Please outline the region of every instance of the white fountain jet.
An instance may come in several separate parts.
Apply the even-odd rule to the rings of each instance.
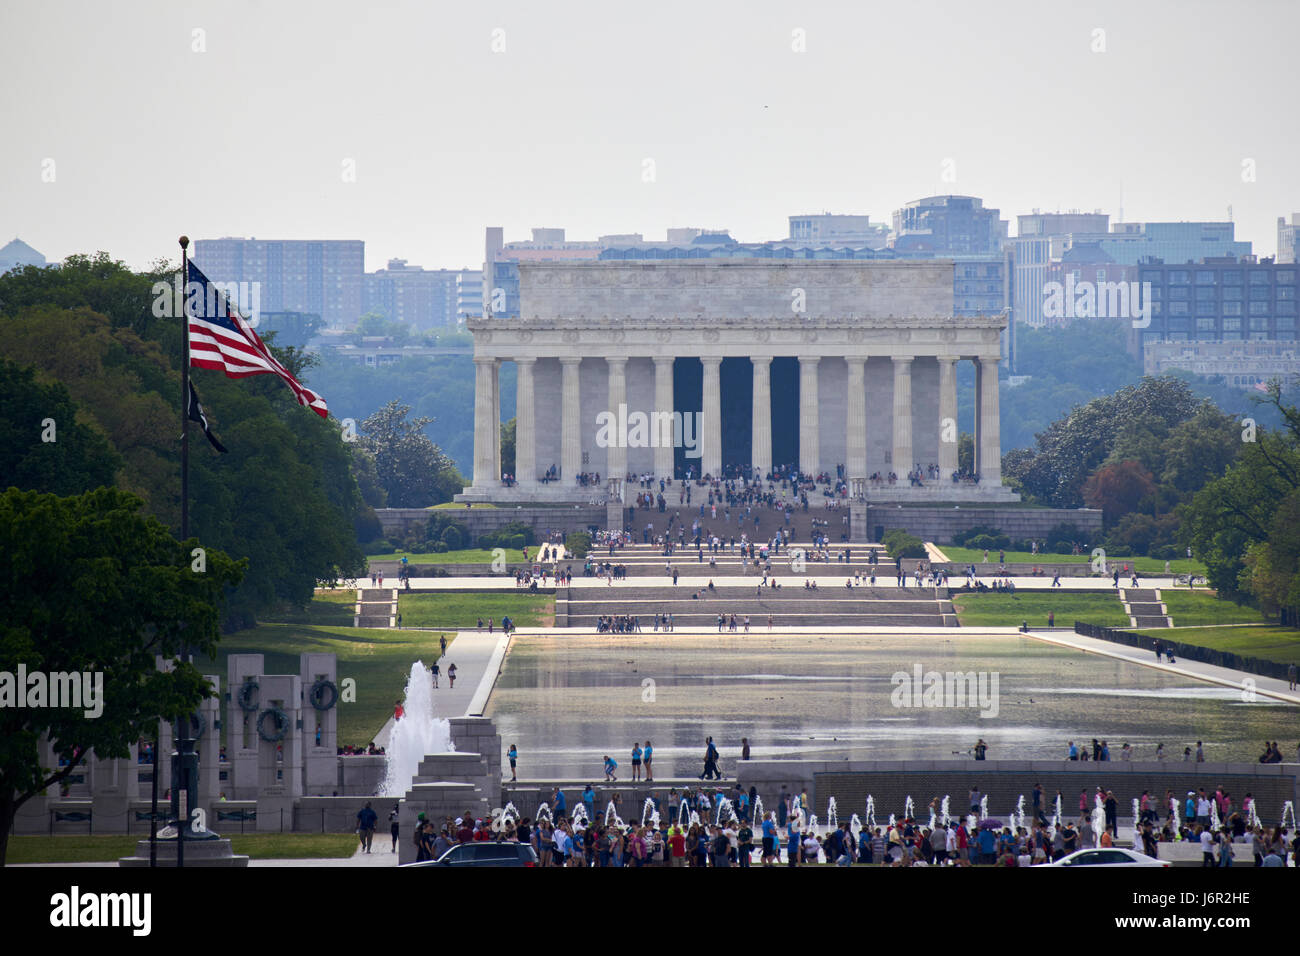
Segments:
[[[410,788],[425,755],[453,752],[449,720],[434,717],[431,674],[420,660],[411,665],[404,694],[403,717],[394,722],[385,751],[386,755],[384,778],[378,796],[403,797]]]

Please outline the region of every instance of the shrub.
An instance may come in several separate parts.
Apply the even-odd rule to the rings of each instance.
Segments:
[[[925,558],[926,552],[923,541],[919,538],[900,530],[896,533],[892,532],[884,536],[886,549],[892,558]]]
[[[464,544],[465,537],[460,527],[455,524],[449,524],[443,529],[438,542],[445,546],[447,550],[458,550],[462,548]]]
[[[565,548],[576,558],[585,558],[590,550],[592,540],[591,535],[585,532],[576,532],[568,535],[565,540]]]
[[[1008,548],[1010,544],[1009,536],[1001,534],[994,535],[982,534],[967,539],[966,547],[978,550],[986,550],[995,551]]]
[[[957,532],[952,537],[952,543],[957,546],[976,547],[976,545],[970,543],[973,538],[984,536],[1000,537],[1000,533],[997,529],[989,526],[976,526],[966,530]]]

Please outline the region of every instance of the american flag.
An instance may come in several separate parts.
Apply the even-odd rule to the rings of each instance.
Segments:
[[[238,310],[231,308],[225,296],[193,263],[189,261],[186,285],[185,307],[188,318],[190,361],[191,366],[223,371],[227,377],[238,378],[261,374],[276,374],[293,391],[299,403],[310,408],[323,417],[328,417],[328,409],[323,399],[297,381],[273,355]]]

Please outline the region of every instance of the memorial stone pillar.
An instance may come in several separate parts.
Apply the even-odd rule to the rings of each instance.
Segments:
[[[893,356],[894,384],[892,458],[891,469],[897,476],[900,485],[905,486],[906,477],[913,467],[911,374],[912,356]]]
[[[979,417],[981,425],[979,439],[979,475],[981,487],[1001,485],[1000,416],[998,385],[998,367],[1000,355],[978,358],[980,373],[980,396]]]
[[[627,447],[620,423],[626,421],[626,357],[607,357],[608,381],[608,408],[616,425],[606,449],[607,454],[606,473],[609,479],[617,479],[620,483],[617,489],[611,486],[611,497],[618,497],[621,501],[621,484],[627,473]]]
[[[850,356],[845,358],[848,364],[847,405],[846,426],[846,477],[852,484],[855,480],[865,478],[867,472],[866,447],[865,356]]]
[[[952,473],[958,470],[958,457],[959,435],[957,427],[957,393],[956,358],[951,356],[939,356],[939,430],[938,463],[941,482],[951,482]]]
[[[772,471],[772,448],[770,370],[771,356],[753,356],[751,360],[753,369],[752,410],[752,424],[751,431],[752,439],[751,460],[754,470],[761,479]]]
[[[474,472],[473,485],[483,487],[495,487],[500,477],[496,469],[496,454],[491,445],[496,435],[492,422],[496,409],[492,392],[495,382],[494,368],[496,359],[475,356]]]
[[[578,475],[582,470],[580,422],[580,387],[579,372],[581,356],[567,356],[560,359],[562,368],[562,430],[561,475],[563,482],[572,488]]]
[[[804,475],[816,475],[820,470],[819,417],[818,400],[818,374],[819,356],[799,356],[800,380],[799,400],[800,404],[799,469]]]
[[[651,438],[654,449],[654,471],[657,478],[672,478],[674,470],[674,443],[673,356],[654,356],[655,376],[655,404],[652,417],[652,428],[656,429]]]
[[[721,357],[711,356],[701,358],[703,365],[703,408],[700,439],[702,452],[701,473],[717,478],[721,472],[721,418],[720,373]]]
[[[533,487],[537,485],[534,379],[535,357],[520,357],[515,359],[517,370],[517,399],[515,464],[514,473],[520,487]]]

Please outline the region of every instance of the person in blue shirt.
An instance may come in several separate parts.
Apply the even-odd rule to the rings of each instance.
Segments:
[[[517,781],[516,770],[516,766],[518,754],[517,748],[515,744],[512,744],[509,749],[507,754],[512,772],[512,782]]]
[[[594,821],[594,788],[590,783],[585,786],[582,796],[582,801],[585,807],[588,821]]]
[[[996,861],[995,850],[996,845],[994,832],[990,829],[986,828],[981,828],[979,834],[979,843],[982,863],[992,863]]]
[[[641,761],[643,752],[639,744],[635,741],[631,752],[632,766],[632,780],[635,781],[639,780],[641,775]]]
[[[646,782],[653,782],[652,760],[653,752],[651,741],[647,740],[644,745],[642,756]]]
[[[762,841],[763,851],[762,862],[764,866],[773,866],[773,861],[777,856],[777,825],[770,817],[762,821]]]
[[[800,852],[801,839],[798,827],[794,818],[791,819],[787,827],[787,844],[788,866],[793,867],[797,866]]]
[[[562,790],[557,787],[554,796],[553,804],[554,816],[557,821],[561,816],[565,816],[567,807],[567,801],[565,795]]]
[[[615,772],[617,768],[617,763],[610,756],[606,755],[604,759],[604,766],[606,782],[617,781]]]

